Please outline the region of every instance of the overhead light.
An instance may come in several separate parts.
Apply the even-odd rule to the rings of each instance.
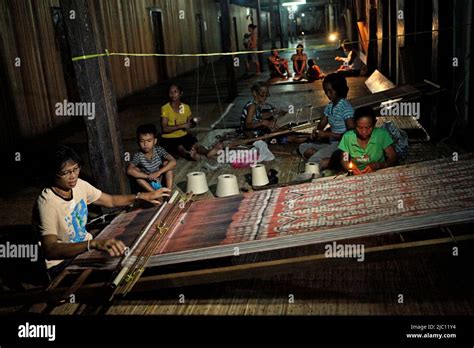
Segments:
[[[300,0],[296,1],[286,2],[282,3],[282,6],[286,6],[287,8],[287,6],[302,5],[306,4],[306,0]]]
[[[304,17],[305,15],[306,14],[302,13],[301,16]]]

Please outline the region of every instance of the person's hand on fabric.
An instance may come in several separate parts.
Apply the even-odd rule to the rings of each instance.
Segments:
[[[375,169],[374,169],[369,165],[368,165],[364,168],[365,169],[360,172],[363,174],[367,174],[375,171]]]
[[[385,163],[375,162],[377,163],[372,163],[368,165],[372,170],[373,171],[379,170],[384,168],[387,167],[383,164]]]
[[[139,198],[140,199],[156,205],[158,205],[162,203],[157,199],[171,195],[168,193],[172,191],[168,188],[161,188],[161,189],[150,192],[144,192],[140,193]]]
[[[95,249],[101,251],[107,252],[110,256],[115,257],[119,256],[123,254],[126,248],[126,247],[122,241],[114,239],[107,239],[105,240],[91,240],[90,245],[91,249]]]
[[[365,173],[359,169],[357,165],[354,165],[353,170],[354,175],[360,175]]]

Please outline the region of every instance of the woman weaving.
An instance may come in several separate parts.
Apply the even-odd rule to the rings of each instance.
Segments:
[[[355,129],[349,131],[344,134],[338,148],[343,151],[342,162],[343,167],[347,170],[352,170],[355,175],[368,173],[395,165],[397,161],[397,155],[392,145],[393,140],[388,132],[382,128],[374,128],[376,123],[376,117],[372,107],[361,107],[355,111],[354,115]],[[351,169],[351,162],[353,167]]]
[[[269,90],[267,85],[262,82],[258,82],[251,87],[251,89],[253,100],[248,102],[244,107],[241,116],[240,129],[237,131],[242,134],[247,138],[251,138],[256,136],[260,136],[267,133],[271,133],[275,127],[275,121],[273,118],[273,108],[269,105],[265,103],[266,100],[269,95]]]
[[[33,228],[39,235],[46,260],[46,266],[50,275],[54,275],[65,267],[64,259],[70,259],[80,254],[93,249],[107,253],[111,256],[118,256],[124,253],[125,247],[122,241],[111,239],[95,240],[86,229],[88,214],[88,205],[92,204],[110,208],[127,206],[138,200],[142,200],[155,204],[159,204],[158,198],[169,196],[170,189],[164,188],[151,192],[142,192],[135,195],[110,195],[101,191],[79,177],[82,160],[76,152],[67,146],[59,145],[50,155],[45,171],[48,178],[49,184],[41,193],[36,202],[33,212]]]

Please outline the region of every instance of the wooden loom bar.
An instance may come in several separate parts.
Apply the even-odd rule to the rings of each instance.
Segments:
[[[174,194],[171,200],[171,206],[164,216],[161,220],[161,224],[156,224],[156,230],[151,237],[145,246],[140,252],[131,268],[128,270],[128,274],[125,279],[125,283],[122,283],[113,293],[111,299],[116,294],[121,294],[125,296],[133,287],[144,271],[149,259],[153,254],[156,249],[161,243],[167,235],[167,233],[176,221],[179,215],[181,209],[185,209],[187,204],[189,209],[192,193],[186,195],[185,198],[180,200],[180,202],[174,202]],[[183,208],[180,204],[184,204]]]
[[[158,217],[166,206],[173,203],[179,194],[176,190],[171,197],[169,201],[164,203],[150,219],[149,221],[141,231],[133,243],[130,249],[129,253],[125,254],[117,267],[118,268],[123,267],[118,272],[117,276],[114,279],[111,285],[115,288],[119,285],[122,280],[127,274],[129,271],[129,267],[125,264],[130,255],[134,252],[141,242]]]
[[[278,131],[263,135],[258,137],[250,138],[243,139],[231,142],[229,145],[230,148],[240,145],[242,145],[257,141],[276,137],[282,135],[288,134],[293,132],[297,132],[303,130],[314,128],[319,120],[315,120],[314,122],[300,125],[292,127],[286,130]]]
[[[144,248],[140,250],[139,254],[136,257],[131,267],[127,271],[127,275],[124,280],[116,290],[115,288],[114,294],[125,294],[133,285],[140,276],[143,271],[143,263],[144,255],[148,255],[153,250],[150,246],[153,242],[154,237],[157,235],[160,237],[162,236],[162,230],[157,226],[157,231],[152,234],[150,242],[149,240]],[[175,205],[173,202],[170,209],[166,214],[163,220],[167,219]]]

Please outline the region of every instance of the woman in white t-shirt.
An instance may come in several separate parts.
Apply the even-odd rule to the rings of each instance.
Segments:
[[[123,242],[115,239],[95,240],[86,230],[88,212],[87,205],[94,204],[109,208],[127,206],[139,199],[155,204],[159,204],[158,199],[168,195],[169,189],[165,188],[152,192],[145,192],[134,195],[110,195],[102,192],[87,182],[79,178],[81,167],[81,158],[75,151],[65,145],[59,145],[51,154],[47,168],[47,175],[49,179],[49,185],[42,191],[35,204],[33,215],[33,226],[40,236],[41,243],[46,259],[46,265],[49,270],[60,267],[64,260],[73,258],[81,253],[95,249],[105,252],[114,257],[122,255],[125,249]]]

